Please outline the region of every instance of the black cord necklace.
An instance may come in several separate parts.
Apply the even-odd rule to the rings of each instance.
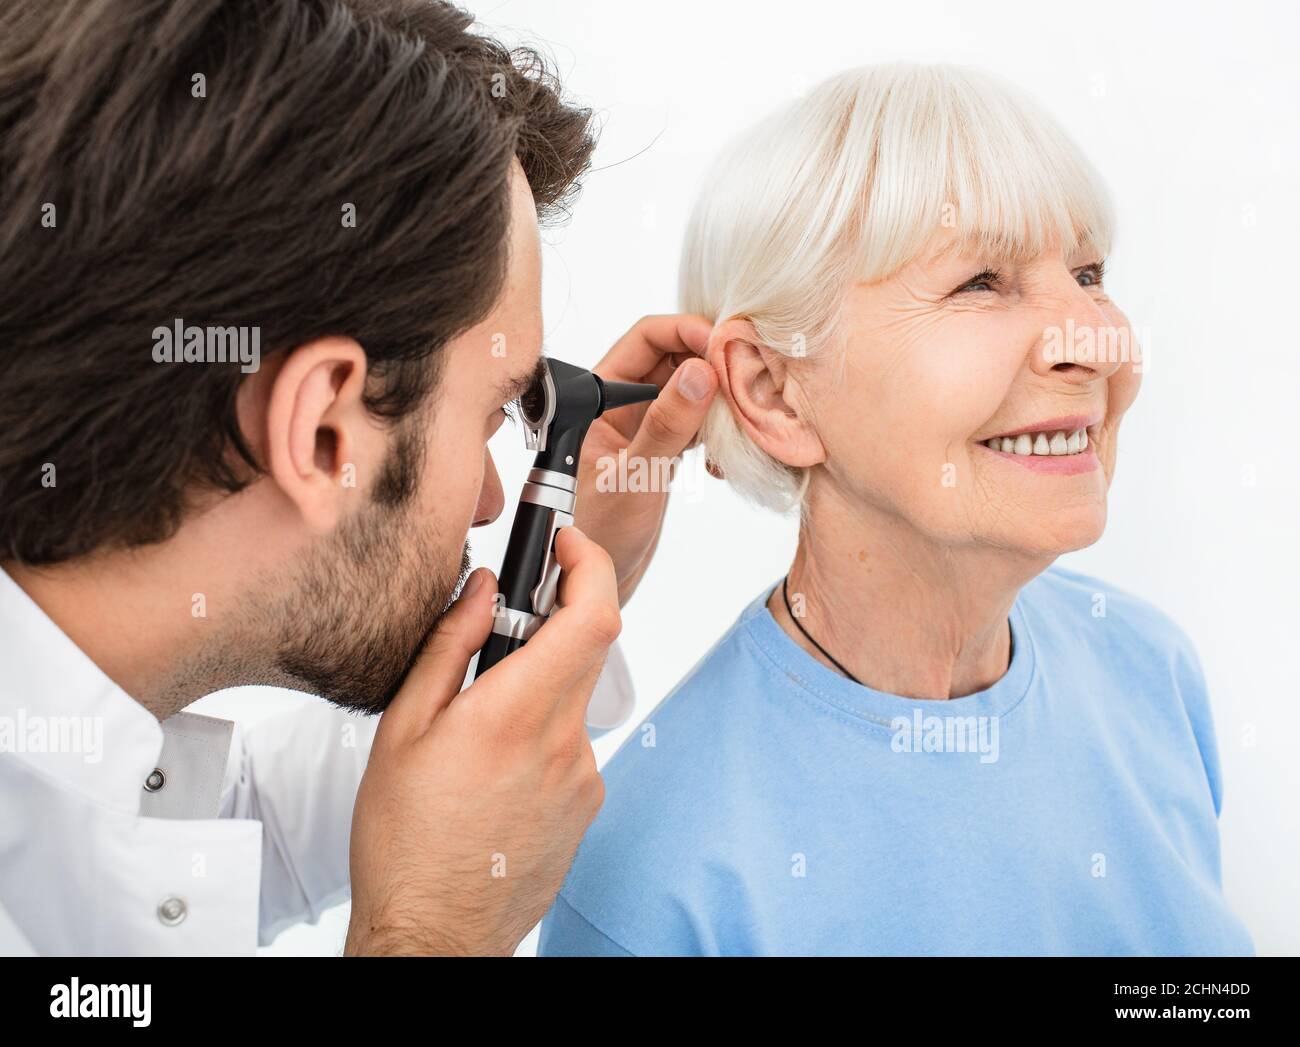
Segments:
[[[850,672],[810,635],[793,612],[788,595],[788,573],[783,580],[782,589],[784,602],[791,619],[806,639],[834,665],[840,672],[859,685],[863,686],[856,676]]]
[[[840,672],[859,685],[864,686],[859,679],[850,672],[810,635],[793,612],[788,594],[788,573],[783,580],[782,590],[785,606],[793,622],[805,638],[835,666]],[[1009,647],[1008,672],[1014,656],[1014,631],[1012,631]]]

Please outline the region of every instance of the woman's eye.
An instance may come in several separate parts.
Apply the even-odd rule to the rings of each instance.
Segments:
[[[1078,271],[1076,275],[1082,286],[1097,286],[1102,283],[1105,271],[1105,259],[1089,265]]]
[[[505,418],[513,424],[517,423],[518,419],[516,401],[510,401],[501,407],[501,411]]]
[[[950,295],[955,295],[971,291],[986,290],[992,290],[994,285],[1000,280],[1000,272],[993,270],[985,270],[977,274],[964,284],[954,290]]]

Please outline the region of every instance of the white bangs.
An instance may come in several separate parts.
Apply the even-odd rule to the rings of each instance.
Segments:
[[[1081,249],[1107,254],[1113,233],[1113,213],[1105,185],[1079,148],[1020,90],[987,74],[959,67],[895,67],[893,90],[859,130],[878,142],[875,167],[858,186],[866,202],[859,279],[874,280],[888,275],[915,256],[937,225],[955,230],[955,247],[964,252],[1024,262],[1054,245],[1069,254]],[[868,172],[861,160],[850,160],[850,170]]]

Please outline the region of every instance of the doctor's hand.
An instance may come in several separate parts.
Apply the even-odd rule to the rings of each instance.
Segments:
[[[554,901],[582,837],[603,802],[604,789],[585,727],[585,712],[607,653],[621,626],[614,573],[608,554],[578,529],[570,526],[557,533],[555,548],[562,570],[558,608],[527,643],[460,691],[468,665],[490,632],[496,584],[490,570],[479,568],[429,638],[405,684],[381,718],[354,808],[351,841],[352,909],[345,950],[349,954],[510,955]]]
[[[676,461],[693,444],[718,387],[713,368],[702,359],[713,326],[702,317],[686,315],[646,316],[628,331],[593,370],[602,378],[617,381],[654,383],[663,390],[655,401],[616,409],[596,419],[585,438],[580,466],[576,524],[611,554],[617,576],[620,607],[627,603],[653,557],[661,532],[669,494],[660,480],[668,474],[667,463]],[[635,471],[652,480],[649,490],[632,489],[622,481]],[[626,470],[619,468],[620,451],[626,451]]]

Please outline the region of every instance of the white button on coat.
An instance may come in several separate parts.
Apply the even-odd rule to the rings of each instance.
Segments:
[[[183,922],[187,913],[187,909],[183,900],[176,898],[169,898],[160,905],[158,912],[159,918],[166,926],[175,926]]]

